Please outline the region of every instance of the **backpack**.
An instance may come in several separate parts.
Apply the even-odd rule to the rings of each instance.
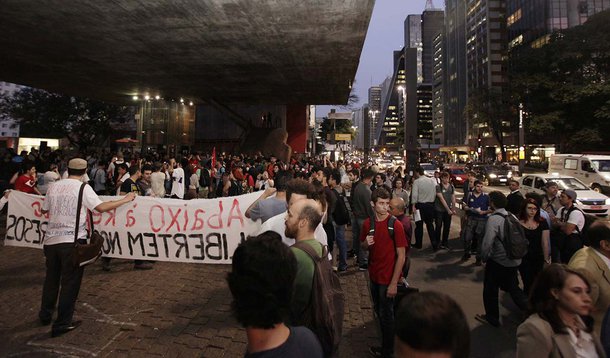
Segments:
[[[211,181],[210,174],[207,168],[201,168],[200,172],[199,183],[200,187],[204,188],[208,188],[211,184]]]
[[[389,235],[393,242],[394,246],[396,252],[396,246],[394,229],[394,225],[397,220],[396,216],[391,215],[388,221],[388,229]],[[402,273],[403,278],[407,278],[409,272],[410,266],[410,261],[405,255],[405,262],[403,266]],[[370,227],[368,235],[374,236],[375,232],[375,219],[370,217]],[[395,254],[395,260],[397,257],[397,252]]]
[[[344,196],[339,194],[336,190],[332,189],[336,198],[336,203],[335,208],[332,214],[332,218],[337,225],[344,225],[350,223],[350,215],[349,211],[345,202]]]
[[[99,170],[99,168],[95,168],[97,169],[91,171],[90,173],[91,175],[89,179],[88,183],[95,191],[95,180],[97,173]]]
[[[521,259],[527,254],[529,246],[529,242],[526,237],[523,227],[518,220],[513,214],[504,215],[500,213],[493,213],[492,215],[497,215],[504,218],[504,239],[501,241],[509,259]]]
[[[588,237],[588,230],[592,223],[593,223],[599,219],[596,216],[587,214],[585,213],[574,205],[572,205],[568,210],[566,215],[567,219],[573,210],[581,211],[585,219],[585,222],[582,231],[576,226],[577,233],[580,235],[584,245],[590,246],[590,241]]]
[[[322,346],[325,356],[331,356],[337,351],[341,337],[344,313],[345,299],[338,276],[333,270],[331,263],[328,259],[328,247],[323,245],[322,255],[318,256],[313,247],[306,243],[300,242],[296,242],[293,246],[303,251],[309,255],[314,263],[314,274],[309,304],[302,314],[304,325],[313,331],[318,338]]]

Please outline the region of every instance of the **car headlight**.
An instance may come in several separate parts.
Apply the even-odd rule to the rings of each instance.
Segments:
[[[492,178],[497,178],[497,175],[492,173],[493,174],[489,174],[489,177]]]
[[[463,179],[460,177],[459,177],[454,178],[458,181],[462,181]],[[610,200],[609,198],[608,200]]]
[[[507,177],[510,178],[512,177],[512,173],[510,170],[507,174]]]
[[[610,205],[610,198],[609,198],[605,200],[605,204],[608,205]]]

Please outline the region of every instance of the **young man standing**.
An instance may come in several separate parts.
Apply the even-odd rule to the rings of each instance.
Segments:
[[[435,213],[436,213],[435,222],[436,241],[441,244],[439,248],[448,249],[448,239],[452,217],[456,214],[455,207],[456,209],[455,189],[449,180],[449,173],[443,171],[440,175],[441,183],[436,188]],[[442,229],[442,238],[441,235],[441,227]]]
[[[500,326],[498,292],[500,288],[505,292],[509,293],[514,303],[524,312],[527,308],[527,298],[525,294],[519,286],[518,277],[518,268],[521,263],[521,259],[509,259],[503,243],[504,238],[504,223],[506,219],[502,216],[512,215],[506,211],[507,200],[505,195],[498,191],[494,191],[489,194],[489,199],[492,211],[501,215],[493,215],[489,217],[486,224],[484,237],[481,245],[480,256],[482,261],[486,263],[485,268],[483,292],[483,298],[485,311],[485,315],[475,315],[477,320],[488,323],[496,327]]]
[[[439,249],[440,243],[436,241],[437,237],[434,226],[435,214],[434,204],[436,197],[436,183],[435,179],[425,176],[423,168],[419,167],[414,171],[414,179],[411,192],[411,197],[413,206],[412,211],[419,210],[422,219],[416,222],[415,234],[416,242],[413,247],[421,250],[423,243],[423,226],[426,225],[432,248],[435,252]]]
[[[584,228],[585,222],[585,217],[583,212],[575,207],[575,203],[577,196],[576,190],[566,189],[559,195],[559,200],[562,206],[557,212],[557,216],[552,218],[553,228],[559,231],[556,236],[555,244],[557,245],[561,262],[567,265],[574,253],[583,247],[584,241],[581,233]]]
[[[390,193],[383,188],[377,188],[371,196],[371,204],[374,209],[374,217],[365,220],[363,224],[360,239],[363,249],[369,250],[369,264],[368,268],[370,281],[370,289],[375,311],[380,323],[382,338],[382,347],[375,346],[370,348],[370,353],[377,357],[392,357],[394,345],[394,298],[397,293],[397,287],[405,261],[405,250],[407,243],[403,226],[397,219],[394,223],[394,238],[391,237],[388,228],[388,224],[390,217],[389,211]],[[374,235],[369,235],[371,225],[374,225]],[[371,224],[372,218],[376,221]]]
[[[475,189],[464,198],[463,207],[467,214],[467,219],[466,226],[463,233],[464,237],[464,254],[461,261],[466,261],[470,258],[473,251],[477,252],[476,264],[481,265],[480,246],[484,234],[487,221],[487,215],[493,211],[489,207],[489,196],[483,192],[483,184],[479,181],[474,181]]]

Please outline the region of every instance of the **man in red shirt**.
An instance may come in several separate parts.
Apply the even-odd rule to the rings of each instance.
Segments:
[[[360,236],[363,249],[369,249],[369,263],[368,267],[370,282],[370,289],[375,311],[380,322],[382,337],[382,347],[370,347],[370,353],[377,357],[393,357],[394,323],[394,298],[397,293],[397,287],[405,260],[405,248],[407,244],[404,228],[399,220],[394,221],[394,241],[391,236],[388,229],[390,193],[385,188],[378,188],[371,195],[372,205],[375,213],[374,220],[374,234],[370,236],[371,218],[364,221]]]
[[[37,181],[35,164],[32,162],[26,162],[23,167],[24,173],[17,178],[15,182],[15,190],[31,194],[35,194],[42,195],[38,189],[36,185]]]

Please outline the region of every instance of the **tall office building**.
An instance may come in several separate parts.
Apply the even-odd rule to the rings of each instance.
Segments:
[[[370,122],[369,128],[371,133],[368,137],[370,142],[369,143],[369,148],[374,147],[377,143],[379,138],[376,135],[376,128],[377,128],[380,116],[382,104],[382,88],[379,86],[373,86],[369,88],[368,95],[368,101],[370,114],[369,118]]]
[[[404,22],[404,26],[405,48],[417,48],[417,83],[421,83],[424,81],[422,63],[423,48],[422,39],[422,15],[408,15]]]
[[[444,28],[444,10],[426,9],[422,14],[421,18],[422,60],[423,83],[429,84],[433,83],[434,53],[434,40],[438,34],[442,32]]]
[[[508,63],[507,58],[506,9],[504,0],[468,0],[466,18],[466,48],[468,99],[473,98],[477,93],[486,92],[500,94],[504,92],[508,83],[507,68]],[[487,152],[482,153],[483,158],[494,158],[499,150],[498,140],[494,137],[490,128],[483,124],[479,124],[475,127],[471,125],[471,131],[468,138],[470,145],[474,147],[478,145],[478,137],[482,138],[482,145]],[[517,136],[509,131],[503,138],[503,145],[517,145]],[[504,118],[503,121],[510,121],[512,118]]]
[[[445,56],[444,49],[444,33],[440,32],[434,39],[434,52],[433,61],[434,65],[433,70],[432,97],[432,144],[444,145],[446,143],[444,130],[445,124],[443,99],[444,93],[443,82],[444,60]]]
[[[443,76],[445,129],[446,145],[462,145],[467,143],[468,123],[463,114],[466,105],[468,92],[467,83],[466,48],[466,0],[445,0],[445,56]]]
[[[423,148],[432,144],[433,126],[432,95],[432,85],[425,83],[417,85],[417,136],[421,147]]]
[[[353,125],[357,127],[356,136],[354,142],[354,147],[357,149],[364,149],[365,131],[365,127],[364,122],[366,117],[364,111],[364,105],[363,107],[356,109],[352,111],[352,121]]]
[[[397,88],[405,86],[406,76],[404,64],[404,49],[393,52],[394,60],[394,70],[393,75],[386,89],[387,93],[383,96],[385,101],[382,103],[380,117],[377,127],[376,135],[379,139],[378,143],[385,147],[387,151],[399,151],[404,142],[404,113],[401,109],[404,104],[403,99]]]
[[[517,48],[521,45],[539,47],[547,43],[550,38],[550,34],[556,31],[580,25],[587,21],[589,17],[599,12],[610,9],[610,0],[506,0],[507,11],[508,45],[510,50]]]

